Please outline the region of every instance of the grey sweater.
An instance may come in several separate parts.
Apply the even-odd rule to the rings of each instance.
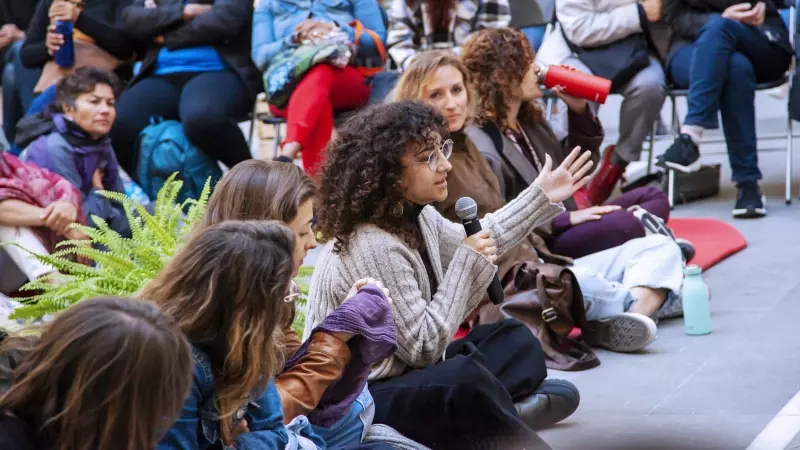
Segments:
[[[496,271],[496,267],[480,254],[463,244],[465,233],[462,225],[448,221],[431,206],[426,206],[418,218],[425,246],[438,283],[438,292],[431,292],[431,284],[420,253],[408,247],[401,238],[370,224],[359,225],[348,248],[336,255],[329,245],[318,260],[311,283],[304,338],[339,306],[354,282],[362,278],[371,277],[382,281],[390,291],[398,348],[394,356],[374,365],[370,374],[370,381],[401,375],[407,367],[423,368],[440,360],[459,325],[478,304]],[[538,226],[546,223],[565,209],[559,204],[553,204],[537,186],[532,185],[501,209],[481,220],[483,229],[489,229],[501,255],[516,245]]]

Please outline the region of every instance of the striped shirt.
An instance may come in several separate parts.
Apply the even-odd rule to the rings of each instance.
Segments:
[[[451,48],[458,53],[461,45],[472,33],[485,28],[504,28],[509,26],[511,19],[509,0],[457,0],[450,22],[449,35],[444,42],[440,39],[433,39],[434,33],[430,18],[423,7],[423,0],[400,0],[391,0],[389,11],[390,27],[387,38],[388,52],[397,65],[402,69],[406,69],[415,53],[436,48]]]

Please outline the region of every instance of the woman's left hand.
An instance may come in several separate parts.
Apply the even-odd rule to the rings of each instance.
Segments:
[[[589,174],[593,164],[591,160],[591,151],[586,151],[581,154],[581,147],[575,147],[571,153],[567,156],[561,165],[552,171],[552,159],[549,155],[545,155],[546,159],[543,167],[538,177],[534,180],[534,184],[538,185],[551,201],[555,203],[561,202],[570,198],[577,190],[586,185],[589,181]]]
[[[562,86],[555,86],[552,90],[558,98],[562,100],[568,107],[571,111],[577,114],[585,114],[587,110],[588,106],[588,102],[586,100],[582,99],[566,94]]]

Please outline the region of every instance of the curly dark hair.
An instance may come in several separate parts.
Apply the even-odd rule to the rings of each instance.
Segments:
[[[371,223],[402,238],[412,249],[420,245],[420,237],[409,221],[392,213],[392,209],[399,201],[402,205],[404,201],[400,182],[403,169],[400,159],[408,151],[422,153],[438,144],[439,140],[447,138],[449,134],[445,119],[433,110],[422,104],[410,102],[399,102],[368,107],[350,118],[337,132],[336,138],[329,144],[327,161],[322,169],[318,217],[320,231],[325,239],[336,239],[333,252],[338,253],[348,248],[349,241],[359,224]]]
[[[508,99],[519,95],[519,90],[525,76],[534,60],[535,55],[531,45],[523,33],[512,29],[502,28],[500,29],[484,29],[472,36],[462,48],[461,57],[462,62],[471,75],[475,89],[478,93],[476,118],[480,122],[495,122],[502,131],[508,131],[508,125],[506,121]],[[539,120],[542,116],[540,107],[532,103],[525,103],[519,112],[524,116]]]

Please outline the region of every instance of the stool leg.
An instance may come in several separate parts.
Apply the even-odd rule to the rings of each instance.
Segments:
[[[281,130],[281,124],[274,124],[274,135],[273,140],[274,138],[273,151],[273,159],[278,156],[282,139]]]
[[[657,133],[658,119],[653,124],[650,136],[649,143],[650,149],[649,147],[648,161],[646,173],[647,175],[651,174],[654,158],[654,150],[656,131]]]
[[[672,135],[675,140],[680,134],[680,121],[678,116],[677,105],[677,97],[671,97],[672,113]]]

